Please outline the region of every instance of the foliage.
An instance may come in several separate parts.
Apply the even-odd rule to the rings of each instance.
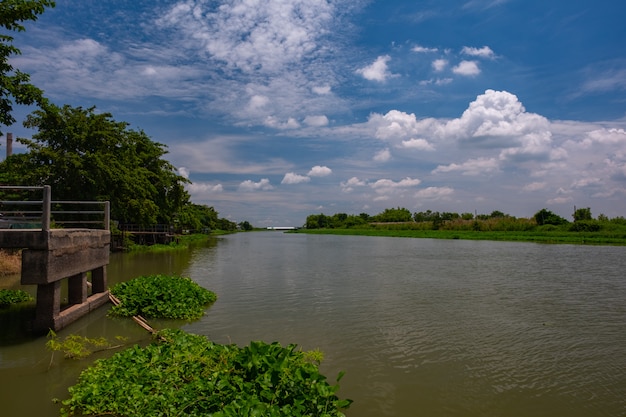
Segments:
[[[398,207],[399,208],[389,208],[384,210],[383,212],[376,215],[371,218],[371,221],[376,222],[407,222],[412,221],[412,216],[411,212],[407,209]]]
[[[591,208],[578,208],[580,209],[575,209],[575,211],[572,216],[573,216],[575,222],[582,221],[587,221],[592,220]]]
[[[239,227],[244,231],[249,231],[253,230],[253,226],[247,221],[244,221],[239,223]]]
[[[83,359],[92,354],[94,350],[100,350],[110,348],[112,347],[111,343],[104,337],[96,338],[90,338],[74,334],[67,335],[61,342],[55,332],[50,330],[48,334],[48,340],[45,347],[53,352],[62,351],[65,358],[76,359]]]
[[[183,187],[187,180],[174,172],[174,167],[162,157],[167,153],[165,145],[154,142],[142,131],[129,130],[126,122],[115,122],[109,113],[96,113],[95,107],[84,109],[80,107],[75,108],[67,105],[61,108],[47,103],[27,117],[24,126],[39,129],[32,139],[17,138],[29,148],[29,153],[8,158],[0,166],[2,170],[11,174],[2,180],[17,185],[52,185],[54,199],[63,200],[111,201],[111,217],[124,223],[147,225],[170,222],[175,214],[188,202],[189,196]]]
[[[561,225],[569,222],[565,219],[544,208],[536,213],[535,212],[534,218],[537,224],[541,226],[542,225]]]
[[[22,290],[0,289],[0,307],[6,307],[10,305],[19,303],[24,302],[32,301],[34,299],[28,293]]]
[[[99,360],[81,374],[77,384],[69,388],[70,398],[64,401],[61,415],[65,417],[85,415],[107,415],[133,417],[154,416],[290,416],[343,416],[340,410],[348,407],[352,401],[337,398],[338,385],[330,385],[314,363],[307,362],[304,354],[293,345],[282,347],[277,343],[251,342],[249,346],[242,348],[232,345],[220,345],[209,341],[206,337],[187,333],[180,330],[164,330],[158,334],[156,340],[145,348],[135,347],[124,350],[107,359]]]
[[[207,230],[214,230],[219,228],[219,223],[218,214],[213,207],[209,207],[205,205],[200,205],[191,203],[183,206],[176,217],[175,221],[179,230],[189,230],[198,233],[205,229]]]
[[[118,283],[111,289],[111,293],[120,299],[121,305],[111,308],[111,314],[127,317],[138,315],[148,318],[163,318],[189,320],[200,318],[204,313],[205,308],[216,300],[216,294],[202,287],[189,278],[184,277],[163,275],[157,275],[141,276],[126,282]]]
[[[20,55],[21,51],[13,45],[14,38],[3,32],[0,36],[0,125],[9,126],[14,123],[15,119],[12,114],[14,104],[24,105],[41,104],[44,100],[42,91],[30,83],[30,76],[13,67],[10,62],[11,56]],[[25,27],[22,23],[26,21],[36,21],[39,15],[43,13],[46,7],[54,7],[56,2],[49,0],[2,0],[0,4],[0,27],[12,32],[25,32]]]

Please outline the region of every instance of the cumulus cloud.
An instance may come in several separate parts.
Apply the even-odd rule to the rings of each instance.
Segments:
[[[281,182],[281,184],[291,185],[298,184],[311,181],[310,177],[301,175],[291,172],[286,174]]]
[[[342,191],[346,192],[350,192],[354,190],[355,187],[363,187],[367,186],[367,182],[360,179],[356,177],[351,177],[348,181],[342,182],[340,184]]]
[[[195,183],[188,184],[186,187],[189,192],[192,196],[208,194],[220,193],[224,191],[222,184],[199,183],[193,182]]]
[[[518,157],[549,157],[551,150],[551,137],[550,124],[545,117],[532,113],[527,112],[516,96],[508,92],[502,91],[487,90],[484,94],[478,96],[476,100],[469,105],[460,118],[449,121],[443,129],[446,136],[455,138],[474,146],[493,148],[503,148],[500,158],[505,159],[514,159]]]
[[[410,49],[414,52],[419,53],[429,53],[436,52],[439,50],[436,48],[429,48],[418,45],[417,45]]]
[[[494,158],[477,158],[468,160],[460,164],[453,163],[448,165],[441,165],[431,172],[434,174],[446,173],[453,172],[461,172],[463,175],[474,176],[492,172],[499,169],[499,161]]]
[[[315,166],[309,171],[308,176],[313,177],[324,177],[328,176],[332,174],[332,169],[331,169],[326,166]]]
[[[443,71],[448,65],[448,61],[445,59],[436,59],[431,64],[434,71],[439,72]]]
[[[397,182],[389,179],[382,179],[378,180],[368,185],[379,194],[386,194],[405,189],[417,186],[423,181],[407,177]]]
[[[454,74],[471,77],[479,75],[481,71],[476,61],[471,61],[463,60],[456,66],[452,70]]]
[[[495,55],[493,50],[487,46],[483,46],[482,48],[469,47],[465,46],[462,50],[462,54],[477,57],[490,59],[494,58]]]
[[[322,127],[326,126],[330,123],[329,122],[328,118],[324,115],[320,115],[316,116],[308,116],[304,119],[304,123],[309,126],[314,127]]]
[[[315,94],[322,95],[326,95],[331,93],[331,87],[327,85],[323,85],[325,86],[314,86],[312,89],[312,90]]]
[[[254,182],[251,180],[247,180],[243,182],[239,185],[239,190],[247,192],[258,191],[265,191],[272,190],[274,187],[270,183],[269,179],[265,178],[258,182]]]
[[[402,142],[402,146],[405,148],[412,149],[427,151],[434,151],[435,149],[436,148],[425,139],[419,139],[410,139]]]
[[[381,150],[374,155],[373,160],[377,162],[386,162],[390,161],[392,157],[390,151],[387,147],[386,149]]]
[[[444,198],[448,198],[450,195],[454,194],[454,189],[450,187],[429,187],[424,189],[420,190],[415,194],[415,198],[420,199],[424,199],[435,200]]]
[[[297,120],[293,118],[289,118],[286,120],[282,121],[273,116],[268,116],[265,120],[264,124],[265,126],[280,130],[296,129],[300,127],[300,125]]]
[[[357,70],[356,73],[361,75],[364,78],[370,81],[385,82],[389,78],[394,76],[389,70],[387,65],[391,58],[390,56],[386,55],[384,56],[379,56],[375,62],[370,65],[363,68]]]

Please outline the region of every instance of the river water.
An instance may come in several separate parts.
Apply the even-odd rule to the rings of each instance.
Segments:
[[[113,256],[109,270],[110,284],[143,274],[173,273],[186,275],[218,294],[218,300],[199,321],[183,325],[184,330],[209,336],[214,342],[246,345],[252,340],[297,344],[306,350],[319,348],[326,355],[321,370],[333,381],[339,371],[345,371],[339,396],[355,400],[347,417],[414,416],[502,416],[513,417],[562,416],[626,416],[626,247],[557,245],[521,243],[292,234],[263,232],[229,235],[192,250],[169,253]],[[64,360],[44,350],[45,338],[0,344],[0,407],[2,415],[56,416],[59,409],[49,399],[67,397],[66,391],[89,361]],[[129,338],[128,343],[147,343],[146,333],[130,321],[108,318],[104,307],[59,333],[114,337],[121,334]],[[156,322],[154,327],[176,325],[180,323]],[[94,358],[108,356],[112,352],[100,352]]]

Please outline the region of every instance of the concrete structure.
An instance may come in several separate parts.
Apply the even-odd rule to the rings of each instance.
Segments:
[[[21,285],[37,285],[37,299],[35,320],[32,329],[37,332],[44,332],[49,329],[58,330],[104,304],[108,301],[106,266],[109,262],[111,236],[108,227],[109,217],[108,202],[104,203],[104,229],[50,229],[50,187],[27,187],[43,189],[44,193],[41,223],[41,229],[0,229],[0,248],[22,249],[22,262]],[[68,278],[68,289],[67,304],[62,310],[61,295],[61,281]],[[88,283],[88,273],[92,281]],[[99,204],[103,202],[93,202]]]

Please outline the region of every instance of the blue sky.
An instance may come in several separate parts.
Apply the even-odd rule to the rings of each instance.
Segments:
[[[212,206],[224,217],[238,222],[246,220],[256,226],[301,225],[311,213],[377,214],[386,208],[405,207],[413,212],[426,210],[489,213],[495,210],[526,218],[544,207],[570,219],[575,207],[591,207],[593,216],[603,213],[611,217],[626,215],[626,24],[626,7],[618,0],[573,0],[566,2],[539,0],[199,0],[177,1],[151,0],[61,0],[15,38],[23,54],[13,60],[57,105],[96,106],[169,147],[168,159],[194,183],[188,188],[194,202]],[[32,134],[17,124],[6,130],[23,137]],[[21,108],[15,113],[19,121],[32,109]]]

